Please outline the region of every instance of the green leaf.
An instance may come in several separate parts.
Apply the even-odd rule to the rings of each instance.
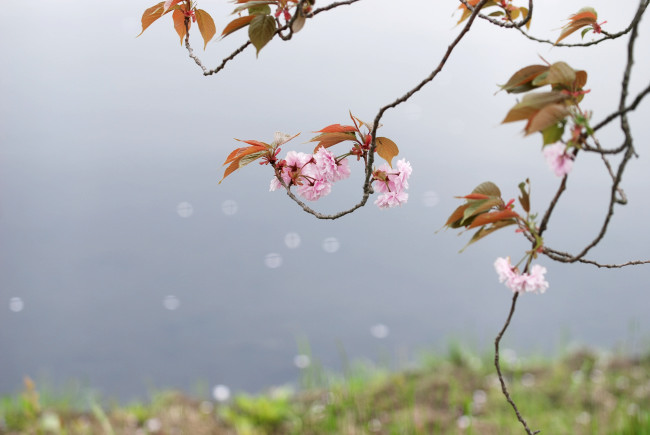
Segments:
[[[543,138],[543,145],[546,145],[554,143],[558,141],[562,138],[564,131],[566,123],[565,121],[552,125],[541,131]]]
[[[267,4],[263,4],[259,5],[255,5],[248,8],[248,11],[249,15],[270,15],[271,13],[271,9],[269,5]]]
[[[525,134],[529,135],[535,132],[542,131],[547,128],[555,125],[566,118],[571,113],[565,104],[560,103],[558,104],[553,104],[546,106],[540,110],[533,116],[529,120],[525,129]]]
[[[581,38],[584,39],[585,34],[594,29],[590,28],[585,28],[587,29],[583,29],[581,33]]]
[[[273,37],[276,30],[276,23],[274,18],[269,15],[256,15],[249,25],[249,36],[251,43],[256,47],[257,53],[258,56],[260,51]]]

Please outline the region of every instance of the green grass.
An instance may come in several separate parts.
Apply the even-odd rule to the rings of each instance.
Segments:
[[[244,435],[279,434],[519,434],[524,432],[513,411],[502,395],[490,356],[479,357],[453,345],[446,356],[430,355],[424,358],[420,368],[394,373],[360,364],[347,364],[344,375],[330,375],[314,364],[303,372],[302,387],[297,393],[282,387],[258,396],[238,395],[225,404],[196,399],[177,392],[158,393],[150,403],[101,405],[94,399],[83,401],[73,397],[43,397],[32,382],[28,381],[22,393],[0,399],[0,433],[5,434],[240,434]],[[583,350],[554,361],[536,359],[504,361],[503,367],[512,396],[532,429],[548,434],[593,434],[650,435],[650,356],[640,358],[604,357]]]

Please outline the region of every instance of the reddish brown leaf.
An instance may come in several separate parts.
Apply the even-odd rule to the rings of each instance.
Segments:
[[[379,156],[383,158],[389,165],[392,169],[392,159],[398,155],[399,151],[398,147],[392,140],[385,137],[376,137],[376,146],[375,150]]]
[[[323,147],[328,148],[341,142],[349,140],[355,140],[356,136],[352,133],[339,133],[336,132],[332,133],[324,133],[317,136],[311,139],[310,142],[319,141],[318,145],[315,147],[314,151],[315,153],[318,148]]]
[[[215,24],[211,16],[205,11],[201,9],[195,11],[197,22],[201,34],[204,41],[204,51],[206,47],[208,42],[213,38],[216,33],[216,29]]]
[[[186,34],[185,17],[182,11],[178,9],[173,11],[172,17],[174,24],[175,29],[180,38],[180,44],[183,45],[183,40]],[[188,29],[191,24],[191,21],[188,21]]]
[[[576,71],[576,77],[574,87],[576,89],[581,89],[586,85],[587,79],[587,72],[583,70],[578,70],[580,71]]]
[[[356,127],[352,126],[346,126],[339,124],[332,124],[318,131],[315,132],[320,133],[334,133],[332,132],[344,133],[355,132],[359,130]]]
[[[268,150],[268,147],[261,145],[253,144],[252,146],[246,147],[238,148],[231,152],[225,161],[223,165],[225,165],[237,159],[249,154],[256,152]],[[248,143],[256,141],[254,141],[244,141]]]
[[[556,44],[565,38],[579,29],[586,26],[591,26],[597,22],[597,13],[593,8],[587,7],[586,8],[582,8],[579,12],[569,17],[569,23],[562,28],[562,32],[560,36],[555,43]]]
[[[487,195],[477,193],[473,193],[468,195],[457,197],[458,198],[462,198],[472,200],[478,200],[487,199],[491,198]]]
[[[510,209],[509,209],[486,213],[476,216],[472,223],[470,224],[468,228],[473,228],[493,223],[500,221],[520,217],[517,213]]]
[[[239,17],[230,22],[223,30],[221,36],[224,37],[250,24],[250,23],[256,15],[248,15],[246,16]]]
[[[139,36],[155,21],[163,15],[163,8],[164,2],[161,2],[145,10],[142,16],[141,20],[142,26],[142,30]]]
[[[533,88],[531,84],[532,81],[541,74],[549,70],[549,65],[530,65],[519,70],[509,79],[507,83],[501,86],[501,89],[507,92],[512,93],[524,92]]]
[[[456,209],[448,219],[446,223],[445,222],[445,226],[451,226],[452,228],[456,228],[460,227],[460,221],[463,219],[464,213],[469,204],[463,204]]]
[[[521,102],[514,106],[508,113],[502,123],[512,122],[527,119],[529,119],[544,107],[553,104],[558,103],[567,99],[567,95],[556,91],[550,91],[552,92],[533,93],[524,96]]]
[[[163,8],[163,12],[166,13],[171,8],[182,1],[184,0],[166,0],[164,3]]]
[[[554,125],[565,118],[569,115],[569,110],[566,105],[561,103],[559,104],[551,104],[538,111],[535,115],[530,118],[525,129],[525,134],[529,135],[535,132],[545,130],[546,128]]]

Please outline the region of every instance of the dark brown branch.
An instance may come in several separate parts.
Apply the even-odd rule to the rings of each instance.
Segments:
[[[372,167],[374,160],[374,154],[376,146],[376,133],[379,126],[379,122],[385,111],[407,101],[412,96],[435,78],[437,74],[441,71],[454,49],[470,29],[480,9],[488,0],[481,0],[460,33],[448,47],[440,62],[433,72],[408,92],[391,103],[381,108],[375,118],[371,132],[372,142],[365,168],[365,180],[363,186],[362,200],[350,209],[331,215],[327,215],[319,213],[313,210],[295,196],[290,190],[289,186],[280,181],[287,191],[288,196],[293,200],[304,210],[320,219],[336,219],[348,214],[365,205],[369,197],[373,192],[371,184],[372,180]]]
[[[577,262],[586,264],[590,264],[600,268],[621,268],[629,266],[650,264],[650,260],[635,260],[617,264],[608,264],[602,263],[592,260],[581,258]],[[552,260],[564,263],[572,263],[574,257],[569,253],[558,251],[548,247],[544,247],[542,253],[552,259]]]
[[[519,296],[519,291],[514,293],[509,313],[505,323],[495,340],[495,351],[494,364],[496,368],[502,391],[507,400],[513,408],[518,419],[524,427],[527,434],[531,435],[535,434],[540,432],[538,431],[533,432],[528,426],[526,422],[521,415],[515,403],[512,399],[508,391],[500,366],[499,350],[500,342],[508,327],[514,314],[517,300]],[[527,264],[526,269],[529,268]]]
[[[248,41],[242,45],[227,57],[223,59],[220,65],[213,69],[209,69],[205,67],[199,57],[195,55],[189,41],[189,37],[188,18],[185,22],[186,29],[185,46],[188,51],[189,55],[202,70],[204,76],[215,75],[225,68],[226,64],[233,59],[251,45],[251,41]],[[275,31],[275,32],[282,40],[289,40],[294,33],[291,29],[291,26],[295,21],[298,15],[302,9],[299,9],[289,22]],[[311,18],[320,13],[326,11],[345,5],[350,5],[361,0],[346,0],[344,1],[336,2],[321,8],[315,10],[311,13],[304,16],[307,18]],[[289,29],[290,33],[286,36],[281,33],[282,31]],[[299,7],[304,4],[306,0],[301,0],[299,3]]]
[[[636,96],[632,104],[609,115],[602,121],[592,128],[596,131],[603,127],[618,117],[631,111],[635,110],[644,97],[650,93],[650,85],[649,85]]]
[[[610,40],[618,38],[629,33],[639,20],[650,2],[650,0],[645,0],[641,2],[638,10],[630,24],[626,29],[616,33],[610,33],[603,31],[604,37],[597,40],[584,43],[554,43],[553,41],[541,39],[528,34],[520,27],[515,27],[522,35],[531,40],[541,43],[549,44],[558,47],[586,47],[598,44]]]

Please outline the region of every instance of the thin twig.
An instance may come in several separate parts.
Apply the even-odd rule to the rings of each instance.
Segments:
[[[495,340],[495,351],[494,364],[496,368],[502,391],[507,400],[513,408],[518,419],[524,427],[527,434],[531,435],[539,433],[539,431],[532,431],[528,426],[510,395],[507,388],[500,366],[499,349],[500,342],[508,327],[514,314],[517,300],[519,296],[519,292],[515,292],[513,296],[509,313],[504,325]]]

